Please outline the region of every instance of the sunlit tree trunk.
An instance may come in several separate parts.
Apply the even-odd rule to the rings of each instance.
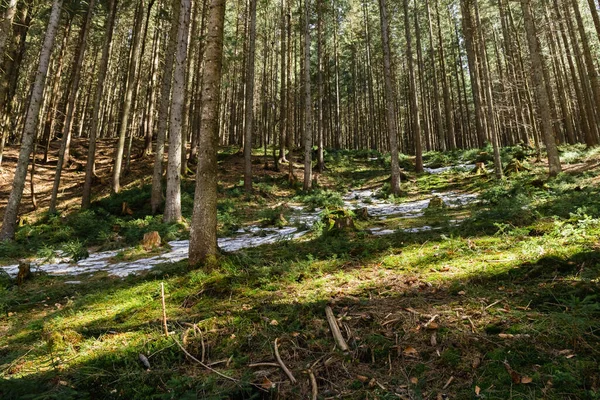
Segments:
[[[38,68],[32,90],[23,133],[19,155],[14,177],[12,188],[4,214],[3,222],[0,231],[0,240],[8,240],[14,237],[17,221],[18,209],[23,193],[29,161],[35,137],[39,119],[39,114],[42,103],[44,89],[51,55],[57,30],[59,23],[63,0],[54,0],[50,16],[48,25],[41,50]]]
[[[256,34],[256,0],[250,0],[250,7],[249,12],[250,16],[249,27],[248,59],[246,65],[246,72],[245,117],[244,155],[245,162],[244,165],[244,186],[246,193],[252,193],[252,155],[253,133],[254,120],[253,116],[254,110],[254,90],[255,68]]]
[[[225,0],[209,0],[208,7],[204,79],[202,96],[203,102],[199,143],[199,160],[196,177],[196,186],[193,212],[190,235],[189,262],[190,267],[195,267],[203,265],[209,268],[216,266],[218,252],[217,239],[217,151],[219,135],[219,108],[223,55],[223,40],[225,5]]]
[[[69,152],[77,94],[79,90],[81,71],[83,65],[87,39],[89,33],[95,0],[90,0],[88,4],[88,8],[83,26],[81,28],[77,49],[73,61],[70,83],[69,96],[67,106],[67,112],[64,125],[58,158],[53,186],[50,200],[49,213],[51,214],[56,212],[57,198],[61,179],[62,169],[66,167],[69,157]]]
[[[388,18],[387,13],[386,0],[379,0],[380,20],[383,50],[384,56],[384,63],[383,67],[385,86],[384,85],[385,96],[386,120],[389,138],[391,158],[391,193],[395,195],[400,195],[400,176],[398,152],[397,127],[395,105],[392,79],[391,62],[391,54],[389,43]]]
[[[129,61],[129,65],[126,88],[123,100],[122,112],[120,120],[117,149],[116,148],[113,169],[112,192],[118,193],[121,187],[120,183],[125,145],[125,141],[128,129],[133,100],[134,92],[136,88],[136,79],[138,72],[138,62],[140,55],[142,44],[142,37],[141,32],[143,24],[145,0],[140,0],[137,7],[136,13],[136,20],[133,33],[131,55]]]
[[[173,75],[173,90],[171,102],[171,108],[169,128],[169,144],[167,174],[167,180],[164,219],[165,222],[176,222],[181,220],[181,175],[180,175],[182,159],[182,121],[185,98],[186,82],[186,61],[189,32],[191,0],[181,0],[177,34],[177,42],[175,58],[175,65]]]
[[[415,169],[417,173],[422,173],[423,169],[421,129],[419,113],[419,109],[417,95],[417,89],[413,57],[411,32],[410,31],[410,24],[408,0],[403,0],[405,29],[407,62],[409,75],[409,86],[411,110],[411,119],[415,150],[415,154],[416,158],[415,163]],[[437,121],[441,121],[441,117]],[[438,129],[440,128],[438,124]]]
[[[172,21],[166,48],[165,63],[160,91],[160,103],[158,113],[158,120],[155,158],[152,181],[151,200],[151,205],[152,213],[156,214],[163,201],[162,185],[163,165],[165,146],[165,142],[167,135],[173,76],[173,68],[177,43],[178,24],[180,12],[180,0],[172,0]]]
[[[310,48],[311,44],[310,29],[310,4],[309,0],[304,0],[305,13],[304,52],[304,95],[305,99],[304,110],[304,121],[305,123],[303,135],[304,153],[304,173],[303,190],[307,191],[312,188],[312,101],[310,75]]]
[[[91,124],[89,134],[89,139],[88,152],[82,198],[82,207],[85,208],[89,207],[91,200],[91,187],[94,174],[94,168],[96,152],[96,141],[98,133],[101,109],[101,104],[104,93],[105,80],[106,78],[114,28],[118,0],[110,0],[109,5],[108,17],[105,24],[105,34],[101,60],[99,68],[92,114]]]
[[[521,0],[521,4],[524,20],[531,60],[531,72],[533,81],[535,88],[535,92],[541,119],[542,127],[542,136],[545,143],[548,156],[549,170],[549,176],[555,176],[561,172],[561,165],[554,137],[547,93],[542,69],[546,68],[544,62],[539,43],[536,29],[530,6],[530,0]]]

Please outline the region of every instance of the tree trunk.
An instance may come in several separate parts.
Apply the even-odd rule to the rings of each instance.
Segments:
[[[541,119],[542,127],[542,135],[545,143],[548,156],[549,170],[549,176],[555,176],[561,172],[561,165],[554,136],[548,100],[548,94],[544,82],[543,69],[546,68],[542,55],[534,21],[530,6],[530,0],[521,0],[521,4],[531,60],[531,72],[532,78],[535,88],[535,92]]]
[[[3,65],[3,61],[5,52],[5,48],[6,42],[10,34],[13,20],[16,13],[17,5],[17,0],[9,0],[9,3],[5,11],[4,16],[0,24],[0,65]]]
[[[58,158],[48,212],[52,214],[56,212],[57,198],[61,179],[62,169],[66,167],[69,159],[69,151],[72,132],[72,128],[75,111],[76,100],[79,89],[81,74],[81,69],[83,65],[86,46],[95,0],[90,0],[88,4],[88,8],[85,19],[84,24],[81,28],[77,49],[73,61],[70,83],[69,96],[67,105],[67,109]]]
[[[412,43],[410,28],[410,24],[408,0],[403,0],[406,44],[406,49],[409,78],[409,85],[411,109],[411,119],[413,136],[414,140],[416,161],[415,159],[415,169],[417,173],[422,173],[423,171],[422,147],[421,130],[417,94],[417,90],[413,58]],[[438,129],[442,128],[438,123]],[[441,115],[438,121],[441,122]],[[439,111],[439,106],[436,110]]]
[[[323,114],[324,96],[323,73],[323,40],[322,1],[317,1],[317,19],[318,17],[317,26],[318,31],[317,44],[317,65],[318,69],[317,74],[318,96],[318,113],[317,142],[318,149],[317,152],[317,169],[320,174],[325,170],[324,157],[324,127]]]
[[[165,59],[165,64],[160,92],[160,104],[158,112],[158,120],[155,159],[153,172],[151,198],[151,203],[152,213],[156,214],[163,200],[162,186],[163,164],[167,126],[169,119],[169,112],[171,101],[171,92],[173,77],[173,67],[177,43],[178,24],[180,11],[180,0],[172,0],[172,5],[173,9],[171,18],[172,22],[167,43]]]
[[[168,155],[166,196],[164,215],[164,222],[177,222],[181,220],[181,185],[182,141],[182,121],[186,87],[186,62],[189,31],[191,4],[191,0],[180,0],[180,11],[178,20],[177,43],[175,59],[175,64],[173,76],[173,88],[169,129],[169,148]]]
[[[281,56],[281,72],[280,95],[280,105],[279,140],[279,154],[277,164],[287,161],[286,158],[286,136],[288,127],[287,110],[287,69],[286,62],[287,58],[286,39],[286,19],[285,0],[281,0],[281,50],[280,48]]]
[[[217,151],[219,135],[219,108],[223,55],[223,39],[225,4],[225,0],[208,0],[207,30],[204,77],[202,98],[203,104],[199,145],[199,160],[196,177],[196,184],[194,205],[190,235],[189,260],[190,267],[204,265],[209,268],[216,266],[216,258],[218,254],[217,237]]]
[[[311,44],[310,31],[310,0],[304,0],[305,11],[304,54],[304,91],[305,89],[304,120],[305,124],[303,137],[304,151],[304,172],[303,191],[311,190],[312,186],[312,101],[310,75],[310,48]]]
[[[384,60],[384,78],[385,84],[384,88],[385,96],[386,118],[390,146],[391,160],[391,193],[397,196],[400,194],[400,175],[398,153],[397,128],[396,116],[391,67],[391,52],[389,44],[388,19],[386,5],[386,0],[379,0],[380,20]]]
[[[96,87],[96,91],[94,100],[89,138],[88,152],[82,198],[82,208],[86,208],[90,206],[91,198],[91,187],[94,174],[94,168],[96,152],[96,139],[98,135],[98,131],[101,112],[101,104],[104,93],[104,85],[107,73],[116,15],[118,0],[110,0],[109,5],[108,17],[105,26],[105,35],[102,53],[102,58],[100,63]]]
[[[248,59],[246,65],[246,72],[245,115],[244,157],[244,187],[247,194],[252,193],[252,152],[253,136],[254,90],[255,68],[256,32],[256,0],[250,0],[250,7],[249,11],[250,17],[249,28]]]
[[[23,133],[18,161],[14,177],[12,189],[4,215],[2,227],[0,231],[0,240],[9,240],[14,237],[17,221],[18,209],[23,193],[29,161],[39,119],[39,113],[41,106],[46,79],[48,69],[56,32],[60,21],[60,16],[63,0],[54,0],[45,37],[42,46],[39,60],[39,64],[34,84],[32,90]]]
[[[125,141],[128,128],[134,93],[138,71],[138,62],[141,50],[142,40],[141,30],[142,30],[144,15],[144,0],[140,0],[136,13],[136,20],[133,33],[131,55],[129,61],[129,67],[127,77],[127,81],[119,127],[118,141],[113,168],[112,192],[117,193],[121,190],[120,181],[125,145]]]

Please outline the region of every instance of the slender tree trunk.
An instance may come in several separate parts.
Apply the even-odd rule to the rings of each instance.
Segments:
[[[171,103],[171,109],[169,129],[169,148],[168,155],[166,195],[164,217],[164,222],[177,222],[181,220],[181,175],[180,175],[182,159],[182,121],[185,98],[186,82],[186,61],[189,31],[191,0],[181,0],[177,34],[177,43],[175,59],[175,64],[173,76],[173,91]]]
[[[194,205],[190,235],[189,262],[190,267],[204,265],[209,268],[216,266],[218,252],[217,239],[217,151],[219,135],[219,104],[220,96],[223,54],[223,40],[225,5],[225,0],[209,0],[208,7],[204,80],[203,85],[203,103],[200,138],[199,143],[200,154],[196,177],[196,185]]]
[[[391,52],[389,44],[388,19],[387,13],[386,0],[379,0],[380,20],[384,60],[383,68],[385,85],[384,87],[385,95],[386,119],[390,145],[391,161],[391,192],[396,196],[400,194],[400,176],[398,152],[397,127],[395,105],[393,88],[391,64]]]
[[[133,101],[134,92],[136,88],[136,79],[138,72],[138,62],[140,55],[142,44],[142,37],[141,32],[143,24],[145,0],[140,0],[136,13],[136,20],[133,33],[131,57],[130,56],[126,88],[123,101],[122,114],[120,120],[117,149],[116,148],[113,170],[112,192],[117,193],[121,190],[120,181],[125,147],[125,143]]]
[[[598,13],[598,9],[596,7],[595,0],[588,0],[588,2],[596,31],[599,41],[600,39],[600,17]],[[14,1],[16,0],[11,0]]]
[[[323,73],[323,34],[322,1],[317,1],[317,19],[318,17],[317,26],[318,31],[317,46],[317,65],[318,69],[317,73],[318,97],[318,124],[317,131],[318,139],[317,168],[318,172],[321,173],[325,170],[324,157],[324,127],[323,114],[324,96]]]
[[[156,145],[155,160],[153,172],[151,198],[151,203],[152,213],[156,214],[163,200],[162,186],[163,164],[164,153],[169,119],[169,112],[171,101],[171,92],[173,77],[173,68],[177,43],[178,24],[180,13],[180,0],[172,0],[172,22],[168,39],[165,60],[165,64],[160,92],[160,104],[158,112],[158,121]]]
[[[249,12],[250,16],[249,28],[248,59],[246,65],[246,72],[245,115],[244,157],[245,162],[244,175],[244,187],[247,194],[252,193],[252,155],[253,131],[254,93],[255,65],[256,35],[256,0],[250,0],[250,8]]]
[[[86,14],[84,24],[81,28],[77,50],[73,62],[72,72],[67,107],[67,112],[63,129],[62,137],[55,174],[54,182],[50,200],[49,213],[52,214],[56,212],[57,200],[62,171],[68,162],[71,137],[77,94],[79,90],[81,71],[83,65],[87,39],[91,22],[95,0],[90,0],[88,4],[88,10]]]
[[[417,91],[413,58],[411,33],[410,30],[410,24],[408,0],[403,0],[404,12],[405,34],[407,44],[406,48],[409,77],[409,85],[411,108],[411,118],[415,149],[416,160],[415,161],[415,169],[417,173],[423,173],[422,147],[421,130],[417,95]],[[441,115],[438,121],[441,122]],[[438,124],[438,130],[440,127]]]
[[[101,104],[104,93],[104,85],[107,73],[111,47],[117,9],[118,0],[110,0],[109,5],[108,17],[106,21],[104,42],[102,52],[102,58],[100,63],[96,87],[96,91],[94,100],[89,138],[88,152],[82,198],[82,208],[86,208],[90,206],[91,198],[91,188],[94,175],[94,168],[96,152],[96,139],[98,135],[98,131],[101,112]]]
[[[63,0],[54,0],[46,33],[42,46],[39,60],[39,64],[31,95],[21,143],[21,147],[13,182],[13,185],[4,214],[3,223],[0,232],[0,240],[9,240],[14,237],[17,221],[18,209],[23,193],[29,161],[39,119],[39,113],[42,103],[44,89],[54,41],[59,23]]]
[[[312,101],[310,75],[310,48],[311,44],[310,29],[310,4],[309,0],[304,0],[305,11],[304,54],[304,85],[305,95],[304,114],[305,123],[303,139],[304,147],[304,173],[303,190],[307,191],[312,189]]]
[[[0,65],[3,65],[5,49],[6,42],[10,34],[13,20],[16,13],[17,7],[17,0],[10,0],[4,14],[4,16],[0,24]]]
[[[286,137],[288,120],[287,119],[287,69],[286,62],[287,58],[286,27],[286,19],[285,0],[281,0],[281,39],[280,37],[281,45],[280,51],[281,61],[281,70],[280,97],[280,110],[279,133],[279,154],[277,164],[287,161],[286,158]]]
[[[543,70],[545,66],[538,39],[535,25],[532,13],[530,7],[530,0],[521,0],[521,4],[531,59],[531,73],[535,88],[535,92],[541,119],[542,127],[542,136],[545,143],[548,156],[549,170],[549,176],[555,176],[562,171],[553,131],[548,100],[548,95],[544,81]]]

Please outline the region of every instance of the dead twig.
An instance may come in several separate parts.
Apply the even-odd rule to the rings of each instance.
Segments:
[[[228,376],[212,368],[199,360],[189,353],[181,344],[175,337],[172,337],[175,342],[179,347],[189,358],[210,371],[226,379],[239,384],[239,380],[236,379]]]
[[[167,324],[167,319],[165,301],[164,287],[164,283],[161,282],[161,299],[162,303],[163,319],[163,325],[165,336],[168,337],[169,335]]]
[[[336,319],[330,306],[326,306],[325,309],[326,317],[330,327],[331,331],[338,346],[342,351],[348,351],[349,348],[344,339],[341,333]]]
[[[318,398],[318,388],[316,378],[312,370],[313,369],[308,369],[308,373],[311,385],[311,400],[317,400]]]
[[[248,365],[248,367],[252,368],[257,367],[257,368],[266,367],[275,367],[279,368],[281,366],[277,363],[264,362],[260,363],[253,363]]]
[[[490,304],[483,309],[486,310],[487,310],[497,304],[503,301],[505,299],[501,299],[499,300],[498,300]]]
[[[274,342],[274,351],[276,359],[279,365],[291,382],[295,384],[297,382],[295,378],[291,372],[287,367],[281,358],[278,349],[278,338],[276,338]]]
[[[455,378],[453,377],[455,376],[451,376],[443,387],[444,390],[452,383]]]

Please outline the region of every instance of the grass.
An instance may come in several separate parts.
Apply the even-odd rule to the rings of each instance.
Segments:
[[[417,219],[390,218],[383,221],[357,221],[357,231],[308,235],[305,239],[244,250],[221,256],[219,269],[189,271],[184,263],[161,265],[141,275],[120,279],[101,274],[81,278],[81,284],[67,283],[74,278],[39,276],[19,287],[4,283],[0,292],[0,376],[0,398],[244,399],[307,398],[311,390],[306,370],[312,366],[321,397],[434,399],[444,394],[457,399],[600,399],[600,304],[598,286],[600,275],[598,169],[568,168],[570,172],[549,181],[544,178],[543,166],[533,165],[533,172],[512,175],[501,182],[456,171],[442,176],[413,176],[405,187],[406,199],[426,197],[430,192],[463,189],[480,192],[481,203],[462,208],[430,210]],[[278,204],[290,193],[281,180],[263,180],[261,194],[224,198],[236,185],[223,186],[219,209],[222,227],[242,226],[260,220],[270,224],[288,210]],[[328,178],[328,189],[313,194],[326,207],[341,194],[334,189],[349,186],[355,173],[362,188],[381,184],[383,169],[369,154],[331,152],[332,169]],[[336,350],[323,310],[328,303],[332,307],[351,350],[345,354]],[[47,222],[56,231],[65,229],[64,241],[55,240],[57,247],[72,240],[68,230],[84,229],[88,217],[71,215]],[[377,238],[360,230],[373,225],[396,229],[426,224],[438,226],[438,230],[413,234],[400,232]],[[280,354],[299,382],[293,386],[277,367],[250,368],[251,363],[274,361],[273,344],[278,337]],[[134,200],[134,215],[122,218],[120,230],[155,228],[157,217],[136,216]],[[238,382],[229,381],[185,357],[175,340],[200,359],[204,348],[205,362]],[[170,338],[162,335],[160,282],[164,283]],[[579,153],[573,160],[596,161],[581,147],[562,150]],[[317,201],[298,191],[295,201],[310,205]],[[147,357],[152,367],[147,372],[139,361],[139,353]],[[136,247],[119,257],[141,257]],[[469,154],[455,153],[450,161],[461,161]],[[35,242],[39,231],[29,231],[28,241]],[[459,227],[448,223],[449,219],[465,219]],[[107,202],[101,207],[117,220]]]

